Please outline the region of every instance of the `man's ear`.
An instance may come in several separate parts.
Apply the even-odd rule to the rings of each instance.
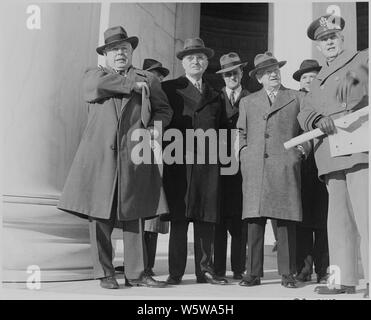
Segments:
[[[262,83],[261,80],[261,76],[257,74],[255,76],[259,84],[260,83],[261,84]]]

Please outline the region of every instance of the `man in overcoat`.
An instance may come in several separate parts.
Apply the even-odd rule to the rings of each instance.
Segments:
[[[242,177],[239,169],[235,175],[221,175],[221,217],[220,222],[215,225],[214,258],[215,273],[219,276],[225,276],[226,269],[228,231],[231,236],[231,267],[234,279],[241,280],[246,267],[247,226],[242,220]],[[243,75],[243,67],[247,65],[247,62],[242,62],[236,52],[231,52],[221,56],[220,60],[221,70],[217,71],[216,74],[221,74],[225,83],[222,93],[223,104],[226,123],[223,127],[228,129],[227,148],[229,153],[233,153],[231,139],[232,136],[231,131],[236,129],[236,124],[239,112],[239,101],[250,93],[240,85]]]
[[[303,220],[297,224],[296,234],[297,244],[297,260],[296,258],[297,272],[296,279],[304,282],[311,281],[311,276],[313,272],[313,263],[317,277],[317,283],[326,283],[327,279],[327,269],[329,265],[327,226],[328,194],[326,186],[318,177],[318,172],[314,158],[313,148],[307,158],[302,164],[301,181],[301,187],[303,214]],[[317,60],[305,59],[301,64],[299,69],[293,74],[293,78],[300,83],[300,91],[307,93],[310,91],[310,85],[317,75],[321,68]]]
[[[183,152],[183,163],[165,164],[164,169],[164,187],[169,206],[170,233],[169,248],[169,276],[167,282],[171,284],[180,284],[184,274],[187,260],[187,232],[189,223],[193,221],[194,237],[195,272],[198,283],[226,284],[226,280],[215,275],[212,261],[215,224],[219,217],[219,163],[210,163],[207,158],[212,155],[205,149],[190,150],[187,146],[186,139],[186,129],[193,130],[198,129],[202,131],[219,129],[221,123],[222,103],[220,93],[216,92],[202,77],[208,65],[208,61],[215,52],[205,46],[201,38],[185,39],[184,48],[175,55],[181,62],[186,74],[176,79],[163,82],[162,86],[168,98],[174,113],[169,128],[179,130],[182,135],[181,148]],[[203,153],[205,157],[205,163],[197,163],[197,155]],[[187,161],[186,152],[194,154],[194,161]]]
[[[154,276],[153,268],[155,263],[157,245],[158,233],[165,234],[169,232],[169,222],[165,221],[161,221],[160,216],[152,219],[146,219],[144,227],[144,239],[147,251],[148,258],[147,263],[145,270],[149,275]],[[143,70],[149,71],[153,74],[162,82],[164,78],[168,76],[169,72],[167,68],[163,67],[162,63],[154,59],[148,58],[144,59],[143,66]]]
[[[303,101],[303,106],[298,118],[303,129],[307,131],[320,128],[326,135],[314,140],[315,159],[317,164],[319,177],[325,181],[329,195],[328,224],[328,232],[330,267],[333,267],[334,277],[329,278],[328,286],[317,287],[317,291],[321,294],[355,293],[355,288],[358,283],[358,263],[359,239],[364,276],[368,284],[369,278],[369,250],[368,165],[369,160],[368,152],[360,152],[342,156],[330,157],[329,136],[337,131],[333,120],[368,105],[368,94],[365,95],[364,86],[352,86],[343,96],[342,102],[337,99],[336,94],[339,85],[352,70],[356,70],[361,66],[368,66],[368,50],[359,52],[344,50],[344,37],[342,33],[345,23],[342,17],[330,15],[324,15],[313,21],[307,31],[308,37],[317,43],[317,47],[325,59],[322,69],[312,83],[310,92]]]
[[[132,54],[138,43],[138,37],[129,37],[122,26],[108,28],[104,34],[105,44],[96,49],[97,53],[105,57],[106,67],[91,68],[86,71],[83,81],[83,96],[88,105],[88,121],[64,187],[58,208],[89,219],[90,236],[94,265],[94,276],[101,279],[100,283],[103,288],[118,289],[118,285],[112,263],[112,252],[111,235],[114,227],[119,225],[123,228],[125,272],[128,285],[163,287],[164,283],[159,282],[144,273],[147,258],[143,241],[143,218],[151,217],[166,212],[167,205],[163,194],[161,177],[156,164],[136,164],[132,161],[131,152],[137,142],[131,140],[131,135],[135,129],[143,128],[141,115],[142,99],[141,90],[146,84],[150,90],[151,116],[147,128],[153,137],[161,130],[154,127],[155,121],[165,126],[170,122],[172,111],[158,79],[151,73],[132,67]]]
[[[282,143],[300,134],[300,128],[297,118],[299,112],[301,92],[285,88],[281,83],[280,68],[287,62],[278,60],[269,52],[255,56],[254,60],[255,68],[250,73],[251,78],[256,76],[257,80],[263,85],[262,89],[242,99],[240,103],[240,112],[237,124],[239,132],[239,140],[241,171],[243,179],[243,207],[242,218],[247,219],[248,227],[248,246],[247,271],[240,285],[245,286],[252,286],[259,285],[263,274],[264,238],[266,219],[276,219],[278,244],[277,248],[278,272],[282,277],[281,284],[286,287],[295,288],[297,283],[293,275],[296,271],[295,260],[296,241],[295,236],[295,223],[302,220],[302,210],[300,188],[300,172],[301,160],[308,150],[302,146],[286,151]]]

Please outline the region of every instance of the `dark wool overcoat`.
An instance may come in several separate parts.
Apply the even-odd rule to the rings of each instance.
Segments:
[[[200,129],[204,130],[213,129],[218,129],[222,121],[222,102],[220,92],[215,91],[209,84],[203,81],[202,95],[198,90],[184,75],[176,79],[163,82],[162,86],[168,98],[170,104],[173,110],[173,118],[169,126],[180,131],[183,138],[183,164],[164,165],[164,175],[163,179],[165,192],[168,202],[170,211],[169,220],[193,220],[209,222],[217,222],[219,218],[219,194],[220,190],[219,168],[219,164],[210,164],[208,160],[210,156],[208,152],[208,145],[203,151],[201,147],[198,151],[195,147],[194,154],[195,160],[197,156],[197,152],[205,152],[205,164],[185,164],[185,156],[187,151],[186,142],[186,129]]]
[[[130,220],[155,216],[168,211],[166,201],[162,187],[162,181],[157,164],[135,164],[131,158],[131,151],[138,142],[131,140],[131,133],[138,128],[144,128],[141,119],[142,96],[133,90],[134,82],[147,82],[150,90],[151,115],[149,125],[153,125],[154,121],[161,121],[164,127],[168,125],[172,116],[172,111],[158,79],[148,72],[131,67],[128,72],[126,77],[109,69],[100,67],[88,69],[84,76],[83,82],[84,98],[89,104],[88,121],[64,187],[59,203],[57,208],[85,217],[109,219],[111,214],[114,196],[117,191],[117,205],[114,209],[117,213],[118,220]]]

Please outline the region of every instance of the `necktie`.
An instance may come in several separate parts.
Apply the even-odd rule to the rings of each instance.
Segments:
[[[200,91],[198,92],[202,93],[202,91],[200,83],[197,81],[195,83],[195,87]]]
[[[234,106],[235,102],[235,94],[234,96],[235,92],[233,89],[230,94],[230,101],[232,106]]]
[[[269,94],[269,97],[272,104],[273,104],[275,99],[275,95],[273,91],[272,90]]]

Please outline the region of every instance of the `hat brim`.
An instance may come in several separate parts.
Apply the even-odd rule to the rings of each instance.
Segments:
[[[318,40],[318,35],[316,38],[315,36],[315,32],[318,26],[318,19],[316,19],[310,24],[307,30],[307,35],[310,39],[314,41]],[[338,17],[340,18],[340,29],[330,29],[326,30],[326,32],[321,34],[320,36],[324,36],[324,35],[333,33],[334,32],[340,32],[344,29],[345,25],[345,21],[342,17]]]
[[[250,71],[249,74],[250,77],[254,77],[258,71],[260,71],[276,65],[278,65],[279,68],[283,67],[287,62],[288,61],[281,61],[274,63],[270,64],[260,67],[258,67]]]
[[[180,51],[176,54],[176,57],[180,60],[182,60],[184,56],[197,53],[204,53],[207,57],[209,59],[213,57],[214,55],[214,50],[210,48],[206,48],[196,48],[188,49]]]
[[[239,64],[223,69],[220,70],[216,72],[216,74],[220,74],[225,73],[231,71],[240,67],[242,68],[246,66],[248,63],[249,62],[246,62]]]
[[[134,36],[123,39],[117,40],[101,46],[96,49],[96,52],[100,55],[104,55],[104,51],[107,46],[109,46],[123,42],[129,42],[134,50],[137,46],[139,41],[138,37]]]
[[[145,71],[149,71],[156,70],[162,75],[165,77],[169,74],[170,71],[166,68],[162,67],[155,67],[153,68],[149,68]]]
[[[300,82],[300,79],[303,74],[306,73],[313,71],[319,71],[321,70],[321,66],[317,66],[319,67],[309,67],[304,69],[300,69],[296,71],[293,75],[293,79]]]

